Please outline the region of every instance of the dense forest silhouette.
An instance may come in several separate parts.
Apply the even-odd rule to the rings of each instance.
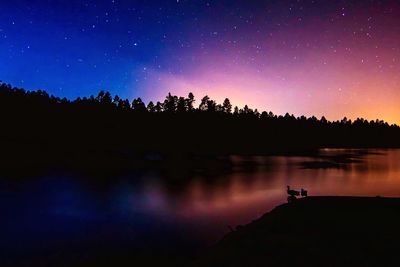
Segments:
[[[296,117],[287,113],[283,116],[264,111],[260,112],[245,105],[243,108],[233,107],[228,97],[220,104],[206,96],[197,101],[191,92],[186,98],[168,94],[163,102],[150,102],[146,105],[139,97],[130,101],[111,94],[105,91],[100,91],[97,96],[78,98],[73,101],[53,96],[42,90],[28,91],[4,83],[0,84],[0,106],[2,129],[0,133],[4,166],[18,167],[21,162],[28,166],[78,163],[83,165],[91,163],[95,164],[129,164],[131,160],[155,161],[170,158],[181,160],[201,156],[221,156],[233,154],[279,154],[304,153],[327,147],[352,147],[356,148],[389,147],[400,147],[400,128],[396,125],[391,125],[381,120],[370,121],[360,118],[353,121],[346,118],[339,121],[329,121],[324,117]]]

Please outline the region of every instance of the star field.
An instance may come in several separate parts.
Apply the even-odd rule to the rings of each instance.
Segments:
[[[260,110],[271,110],[276,114],[292,113],[296,115],[323,116],[335,120],[346,116],[350,118],[363,117],[369,119],[379,118],[394,123],[400,123],[400,5],[397,1],[321,1],[313,0],[225,1],[177,0],[163,1],[38,1],[16,0],[1,4],[0,31],[0,79],[26,89],[44,89],[52,94],[72,98],[94,94],[103,89],[127,98],[141,96],[145,101],[162,99],[168,92],[185,96],[191,90],[197,98],[207,94],[219,101],[228,96],[233,103],[240,106],[247,104]]]

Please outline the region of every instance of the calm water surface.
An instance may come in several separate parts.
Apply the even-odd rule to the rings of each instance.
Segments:
[[[400,196],[400,150],[351,150],[327,149],[321,151],[321,157],[232,157],[233,167],[229,171],[209,177],[199,174],[189,178],[181,177],[167,179],[157,172],[149,172],[105,180],[83,179],[69,175],[64,175],[21,180],[17,182],[1,181],[0,186],[1,232],[0,257],[29,257],[29,253],[54,253],[62,251],[66,253],[75,249],[79,251],[97,248],[132,248],[137,247],[148,248],[197,248],[213,243],[229,231],[228,227],[248,223],[280,204],[286,201],[286,186],[291,185],[294,189],[306,188],[310,195]]]

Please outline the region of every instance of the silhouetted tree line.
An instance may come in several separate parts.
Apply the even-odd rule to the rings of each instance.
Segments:
[[[296,117],[287,113],[283,116],[264,111],[260,112],[245,105],[243,108],[233,107],[228,97],[220,104],[205,95],[198,104],[192,92],[186,97],[180,97],[168,94],[163,102],[150,102],[146,105],[140,97],[131,101],[112,95],[108,92],[100,91],[97,96],[78,98],[73,101],[51,95],[42,90],[30,91],[13,87],[3,82],[0,86],[0,109],[2,129],[0,135],[4,149],[3,156],[8,159],[19,158],[23,154],[28,158],[40,154],[46,154],[46,160],[51,160],[58,155],[73,155],[79,158],[96,155],[119,156],[126,158],[144,157],[150,153],[161,155],[173,155],[177,157],[184,155],[222,155],[235,153],[250,154],[287,153],[309,151],[324,147],[399,147],[400,128],[396,125],[391,125],[381,120],[368,121],[360,118],[353,121],[346,118],[339,121],[328,121],[324,116],[320,119],[313,117]]]

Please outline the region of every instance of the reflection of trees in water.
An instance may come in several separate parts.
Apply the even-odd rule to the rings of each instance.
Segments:
[[[360,172],[367,172],[370,167],[370,161],[371,156],[385,156],[385,150],[367,149],[323,149],[310,160],[303,161],[299,164],[303,167],[301,168],[310,169],[324,169],[333,168],[346,170],[351,171],[354,167]]]
[[[390,159],[396,154],[390,153],[391,149],[331,149],[327,150],[321,150],[321,153],[311,159],[300,162],[300,166],[305,169],[339,169],[348,172],[355,172],[366,175],[373,173],[387,171]]]

